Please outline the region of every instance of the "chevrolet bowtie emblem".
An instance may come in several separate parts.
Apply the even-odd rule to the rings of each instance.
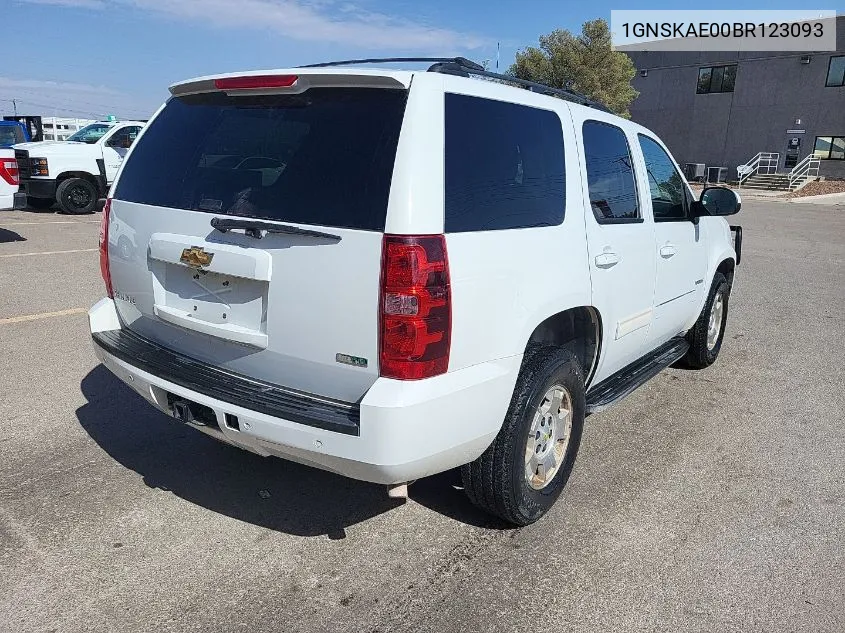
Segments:
[[[193,246],[192,247],[183,249],[180,259],[181,262],[191,267],[198,268],[210,265],[213,258],[214,254],[205,252],[203,247]]]

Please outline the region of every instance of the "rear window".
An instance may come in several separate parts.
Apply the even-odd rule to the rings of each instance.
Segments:
[[[563,221],[565,201],[564,153],[561,120],[554,112],[517,104],[455,94],[447,94],[445,104],[445,232],[483,231],[558,225]]]
[[[16,125],[0,125],[0,147],[12,145],[25,142],[25,140],[22,129]]]
[[[121,200],[156,206],[315,225],[383,231],[398,138],[406,100],[406,91],[362,88],[318,88],[299,95],[233,96],[217,93],[173,98],[145,131],[123,169],[114,197]]]

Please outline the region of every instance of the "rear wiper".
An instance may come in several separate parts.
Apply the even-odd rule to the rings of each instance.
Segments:
[[[262,230],[271,233],[277,233],[306,236],[341,241],[341,236],[324,232],[304,229],[292,225],[279,224],[244,218],[227,218],[213,217],[210,223],[213,228],[223,233],[233,229],[245,229],[245,234],[260,240],[263,236]]]

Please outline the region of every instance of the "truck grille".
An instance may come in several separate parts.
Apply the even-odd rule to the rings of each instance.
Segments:
[[[26,150],[15,150],[15,158],[18,164],[19,175],[21,179],[28,179],[31,175],[31,165],[29,157],[29,152]]]

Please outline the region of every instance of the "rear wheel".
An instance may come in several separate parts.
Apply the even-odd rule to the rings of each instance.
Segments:
[[[37,198],[27,196],[27,205],[32,208],[41,210],[45,210],[50,208],[55,202],[55,200],[47,198]]]
[[[710,366],[717,358],[723,341],[728,312],[728,303],[730,292],[730,285],[726,277],[718,271],[714,276],[709,295],[701,314],[693,327],[687,335],[687,339],[690,344],[690,348],[680,363],[688,368],[701,369]]]
[[[571,472],[580,443],[585,412],[585,393],[583,372],[575,356],[565,349],[543,347],[526,357],[519,375],[512,400],[502,428],[492,445],[475,461],[462,467],[461,474],[466,493],[476,506],[515,525],[525,525],[535,522],[549,510],[561,493]]]
[[[82,178],[69,178],[61,183],[57,190],[57,197],[60,208],[63,212],[71,214],[84,214],[94,212],[97,204],[97,189],[94,184],[87,180]]]

